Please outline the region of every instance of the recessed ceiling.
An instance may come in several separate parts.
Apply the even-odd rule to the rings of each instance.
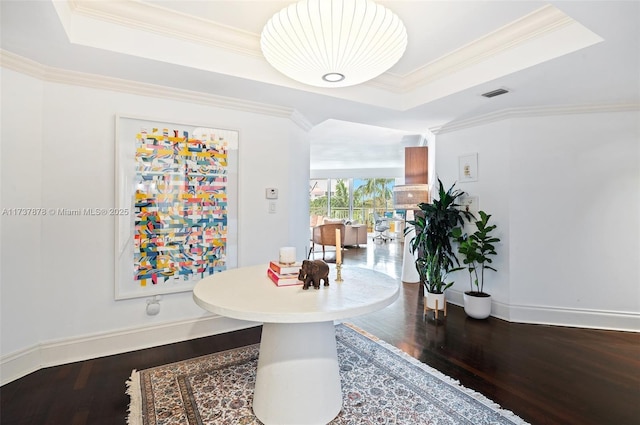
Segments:
[[[90,1],[70,1],[53,2],[67,36],[72,43],[228,75],[239,76],[256,81],[322,94],[398,110],[405,110],[597,43],[603,39],[555,7],[539,2],[525,2],[472,4],[469,10],[450,3],[438,2],[394,2],[389,5],[406,24],[410,37],[410,44],[403,58],[388,72],[370,82],[344,89],[311,87],[293,80],[277,72],[264,58],[260,49],[260,33],[274,9],[266,6],[273,2],[209,2],[194,15],[192,2]],[[248,5],[252,6],[251,13],[263,17],[248,26],[237,18],[226,21],[218,13],[224,9],[227,17],[234,8],[237,16],[246,14]],[[479,21],[473,11],[484,11],[485,18]]]
[[[47,66],[264,103],[297,110],[314,128],[312,135],[312,167],[348,168],[355,155],[341,155],[347,161],[335,161],[337,149],[376,144],[380,153],[400,148],[407,138],[456,121],[505,109],[565,105],[639,103],[640,6],[638,2],[596,1],[379,1],[403,19],[410,39],[406,53],[394,67],[380,77],[359,86],[329,89],[306,86],[277,73],[261,55],[258,37],[266,20],[292,1],[87,1],[71,0],[67,1],[1,1],[2,49]],[[480,94],[502,87],[510,89],[510,94],[486,100]],[[370,133],[371,127],[361,128],[363,137],[352,136],[354,123],[375,126],[378,140]],[[391,159],[402,167],[401,157]]]

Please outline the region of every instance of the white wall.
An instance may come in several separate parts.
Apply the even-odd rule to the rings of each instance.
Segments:
[[[115,114],[125,114],[239,130],[238,266],[267,262],[276,257],[280,246],[296,245],[302,258],[308,243],[308,179],[309,149],[306,134],[287,117],[260,114],[205,105],[42,81],[3,68],[2,76],[2,207],[91,208],[114,206],[114,166]],[[21,362],[27,356],[43,365],[139,348],[247,326],[251,323],[213,317],[194,304],[190,292],[162,296],[160,315],[147,317],[145,298],[114,301],[114,220],[108,217],[2,217],[2,346],[3,366]],[[279,188],[276,214],[269,214],[265,187]],[[102,338],[112,343],[102,345],[96,341]],[[10,378],[3,367],[3,382]],[[46,352],[55,352],[54,358],[47,358]],[[201,326],[202,317],[210,327]],[[124,336],[117,341],[113,340],[114,335]]]
[[[489,272],[485,290],[494,296],[493,314],[513,321],[602,328],[640,330],[640,115],[636,111],[505,118],[500,121],[442,133],[437,139],[436,169],[446,186],[457,179],[458,155],[478,151],[478,182],[457,184],[462,189],[479,198],[479,207],[494,216],[502,242],[498,248],[497,274]],[[455,300],[468,286],[467,273],[457,273],[452,295]]]
[[[292,212],[289,224],[289,234],[298,234],[298,229],[302,228],[307,229],[304,237],[296,239],[297,254],[299,258],[306,258],[310,243],[309,236],[309,188],[310,172],[309,167],[310,147],[307,137],[307,133],[297,126],[290,126],[290,135],[289,133],[290,146],[288,152],[284,155],[286,167],[282,167],[289,172],[286,177],[290,187],[282,201],[280,202],[281,206]],[[302,200],[300,196],[290,196],[290,194],[305,194]],[[279,246],[285,246],[284,242]]]
[[[502,241],[496,245],[497,254],[493,265],[500,273],[486,272],[484,291],[492,294],[496,306],[508,305],[510,301],[509,269],[510,265],[509,244],[510,220],[509,209],[510,169],[509,156],[511,149],[510,142],[510,121],[502,121],[477,128],[466,129],[438,136],[435,146],[435,178],[431,180],[433,196],[437,196],[437,178],[441,180],[446,191],[455,182],[455,187],[478,199],[478,208],[492,215],[491,223],[496,224],[499,230],[496,234]],[[458,156],[478,152],[478,182],[460,182],[458,174]],[[470,289],[468,272],[463,271],[450,275],[455,282],[450,292],[458,291],[459,296],[453,300],[461,301],[463,292]],[[468,232],[475,231],[475,225],[469,224],[465,227]],[[501,317],[506,316],[503,311],[497,310]],[[477,209],[472,211],[478,219]]]
[[[0,348],[3,354],[38,342],[39,328],[34,316],[41,309],[41,300],[35,296],[42,282],[41,257],[41,221],[38,216],[14,215],[5,208],[34,207],[41,205],[42,157],[42,128],[43,84],[26,76],[9,73],[2,70],[1,121],[0,132],[1,174],[0,207],[2,211],[0,218],[0,238],[1,248],[0,271]],[[3,84],[10,74],[12,84]]]

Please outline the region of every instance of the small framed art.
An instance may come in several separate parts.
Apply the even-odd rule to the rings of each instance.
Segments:
[[[478,153],[472,153],[459,156],[459,173],[458,182],[474,182],[478,180]]]

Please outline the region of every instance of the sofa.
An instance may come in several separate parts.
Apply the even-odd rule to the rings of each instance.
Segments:
[[[315,229],[320,225],[330,223],[345,223],[344,246],[354,246],[359,247],[360,244],[367,244],[367,226],[364,224],[351,223],[341,219],[332,219],[321,216],[312,216],[311,218],[310,225],[312,229],[311,236],[312,241],[318,240],[319,236],[319,229]]]
[[[354,246],[359,247],[360,243],[366,245],[367,241],[367,226],[364,224],[349,224],[345,226],[345,233],[344,246]]]

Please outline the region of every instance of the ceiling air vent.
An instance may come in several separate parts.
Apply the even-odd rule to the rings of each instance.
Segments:
[[[508,90],[502,88],[487,92],[481,95],[484,97],[489,98],[490,98],[505,94],[509,92]]]

